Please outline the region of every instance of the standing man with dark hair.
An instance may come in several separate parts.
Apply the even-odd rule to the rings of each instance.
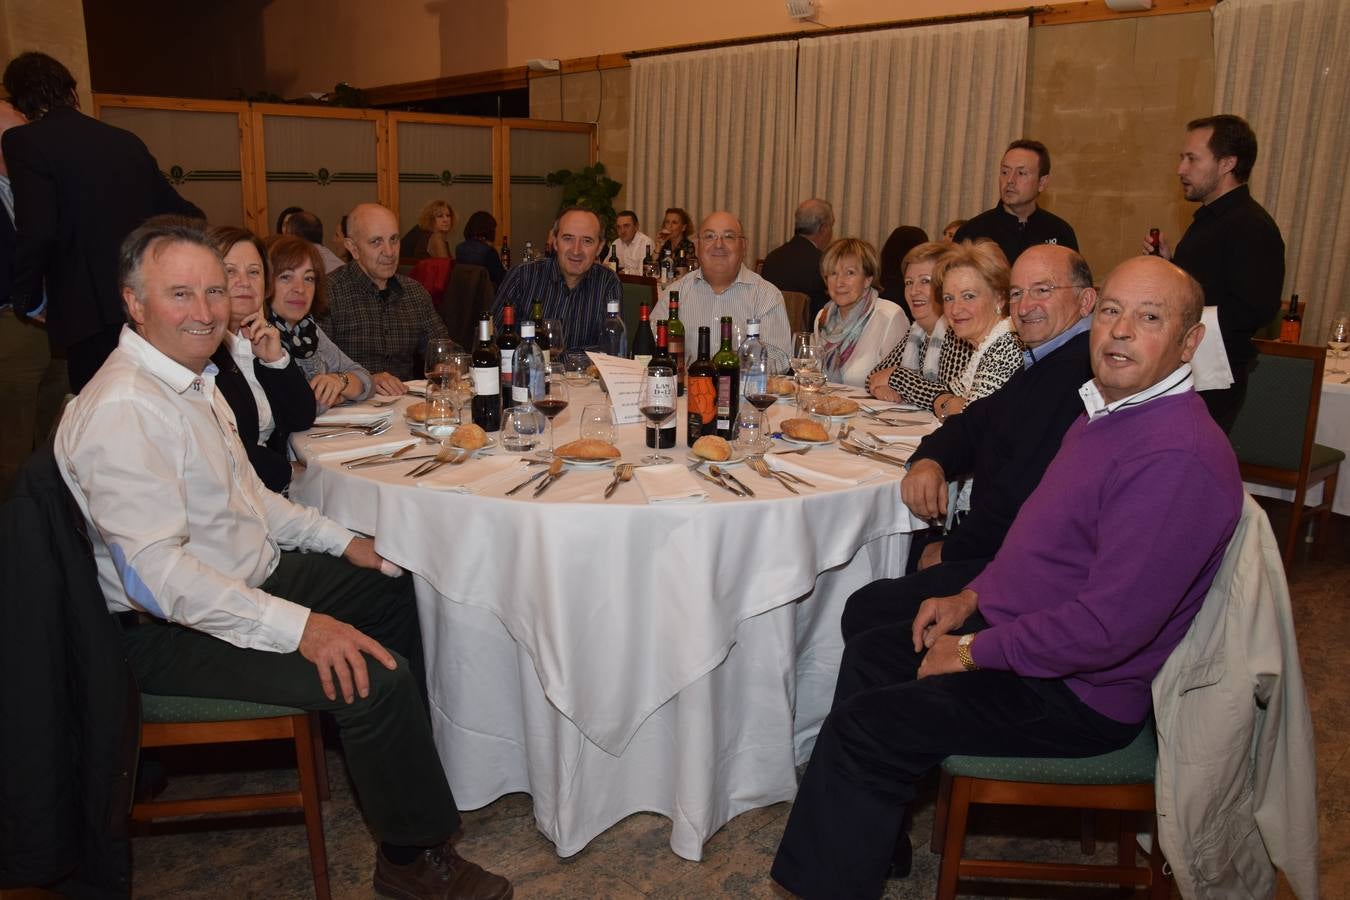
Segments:
[[[1159,255],[1169,258],[1198,281],[1204,290],[1206,304],[1217,307],[1221,334],[1234,382],[1228,390],[1207,390],[1200,393],[1215,420],[1226,431],[1232,427],[1245,397],[1249,370],[1257,355],[1251,341],[1256,331],[1272,321],[1279,311],[1285,269],[1284,246],[1280,229],[1265,209],[1252,198],[1247,183],[1257,157],[1257,138],[1248,123],[1238,116],[1222,114],[1189,121],[1177,171],[1186,199],[1202,203],[1173,254],[1160,235]]]
[[[1000,199],[997,205],[967,221],[955,234],[954,242],[988,238],[997,242],[1011,265],[1024,250],[1033,245],[1043,243],[1063,245],[1078,251],[1078,244],[1074,230],[1065,220],[1039,207],[1037,200],[1048,184],[1051,168],[1050,154],[1044,144],[1036,140],[1020,139],[1010,144],[1001,161],[998,182]]]
[[[809,323],[814,323],[817,315],[829,301],[829,295],[820,272],[820,262],[824,249],[833,241],[835,218],[831,204],[824,200],[812,198],[801,202],[794,214],[794,236],[787,242],[769,253],[765,258],[761,276],[780,290],[804,293],[809,297]]]
[[[129,132],[106,125],[79,112],[74,77],[61,63],[44,53],[26,52],[14,58],[5,69],[3,83],[15,108],[30,121],[5,133],[2,144],[12,181],[17,235],[11,301],[17,314],[32,315],[42,304],[44,281],[48,302],[46,321],[52,346],[65,349],[72,390],[78,392],[115,348],[125,316],[117,286],[117,257],[122,239],[145,220],[160,213],[202,218],[203,211],[181,197],[168,183],[142,141]]]

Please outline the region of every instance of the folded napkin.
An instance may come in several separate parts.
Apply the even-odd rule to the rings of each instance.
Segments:
[[[404,381],[404,385],[411,391],[425,392],[427,387],[427,379],[415,379]]]
[[[771,469],[797,475],[809,481],[823,480],[842,485],[857,485],[880,477],[884,474],[881,469],[861,459],[839,455],[811,454],[806,455],[769,453],[764,457]]]
[[[519,456],[486,456],[468,460],[458,465],[445,464],[432,473],[415,481],[416,486],[426,489],[474,494],[487,493],[498,487],[507,488],[523,479],[527,471]]]
[[[392,404],[381,407],[366,403],[334,407],[316,417],[315,422],[316,427],[332,423],[371,424],[384,418],[393,416],[396,411]]]
[[[646,497],[648,503],[672,502],[679,503],[693,503],[707,501],[708,494],[683,464],[673,463],[660,465],[640,467],[634,470],[634,476]]]
[[[309,440],[301,444],[302,436],[292,438],[292,443],[295,448],[297,458],[307,461],[329,460],[340,461],[393,451],[417,439],[406,434],[391,438],[387,433],[376,438],[360,434],[337,438],[321,440]]]
[[[1234,382],[1223,339],[1219,326],[1217,306],[1204,306],[1201,320],[1205,327],[1204,334],[1190,362],[1194,379],[1194,386],[1196,391],[1228,389]]]
[[[883,433],[878,430],[871,433],[885,445],[897,445],[901,447],[906,447],[911,451],[916,449],[921,440],[929,432],[889,433]]]

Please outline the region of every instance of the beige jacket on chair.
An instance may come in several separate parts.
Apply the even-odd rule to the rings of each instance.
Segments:
[[[1159,753],[1155,784],[1159,839],[1183,898],[1271,898],[1275,891],[1275,866],[1284,872],[1297,897],[1307,900],[1318,897],[1318,819],[1313,734],[1298,654],[1287,585],[1279,550],[1264,511],[1247,495],[1239,523],[1214,582],[1194,622],[1152,683]]]

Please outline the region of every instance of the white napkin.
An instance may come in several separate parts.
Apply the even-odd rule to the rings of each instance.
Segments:
[[[1202,339],[1191,361],[1195,390],[1200,391],[1230,388],[1234,381],[1229,364],[1222,335],[1219,329],[1217,306],[1204,306],[1202,319],[1205,329]]]
[[[411,391],[425,392],[427,387],[427,379],[412,379],[404,382],[404,385]]]
[[[488,492],[500,483],[504,487],[519,480],[526,468],[518,456],[489,456],[469,460],[457,465],[446,464],[430,474],[414,481],[419,488],[475,494]]]
[[[334,407],[316,417],[314,426],[322,426],[326,424],[335,423],[371,424],[382,419],[393,416],[396,412],[392,404],[381,407],[366,403]]]
[[[634,476],[646,497],[648,503],[670,502],[683,503],[705,502],[708,498],[708,494],[683,464],[673,463],[660,465],[640,467],[634,470]]]
[[[856,485],[881,477],[883,473],[880,469],[860,459],[851,459],[846,457],[821,454],[798,455],[769,453],[764,458],[772,469],[797,475],[809,481],[823,480],[842,485]]]
[[[348,437],[320,440],[309,440],[303,448],[297,450],[297,457],[309,461],[326,460],[339,461],[393,451],[417,439],[406,435],[393,438],[383,435],[376,438],[358,434]]]

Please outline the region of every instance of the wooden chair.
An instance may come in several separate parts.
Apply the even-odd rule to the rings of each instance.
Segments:
[[[450,337],[466,350],[472,348],[476,339],[476,324],[482,312],[490,312],[494,303],[495,291],[486,267],[459,262],[450,269],[443,299],[437,310],[447,327]]]
[[[793,291],[782,291],[788,317],[791,332],[797,332],[813,330],[813,326],[809,319],[810,302],[807,294]]]
[[[1345,456],[1343,451],[1315,443],[1326,352],[1320,347],[1257,340],[1253,342],[1259,351],[1258,363],[1249,378],[1246,397],[1229,436],[1239,461],[1242,480],[1294,491],[1289,524],[1281,542],[1285,571],[1291,567],[1301,525],[1306,514],[1319,516],[1312,558],[1322,559],[1331,525],[1331,508],[1337,488],[1339,467]],[[1322,502],[1311,509],[1305,508],[1305,499],[1309,489],[1322,482]]]
[[[1150,719],[1132,745],[1115,752],[1082,759],[1035,759],[951,756],[943,762],[931,849],[942,854],[936,897],[940,900],[953,900],[961,878],[999,878],[1020,880],[1116,883],[1125,886],[1148,886],[1151,900],[1167,900],[1172,884],[1163,870],[1163,860],[1156,832],[1154,785],[1157,751],[1153,724]],[[968,814],[971,804],[1055,807],[1118,811],[1120,819],[1116,865],[1033,862],[967,858],[963,856]],[[1136,826],[1140,814],[1148,814],[1153,843],[1148,866],[1136,866]],[[1089,839],[1084,838],[1084,853],[1094,852]]]
[[[178,800],[157,800],[134,802],[131,812],[132,820],[145,822],[172,817],[301,808],[304,816],[316,899],[328,900],[330,893],[320,800],[328,798],[327,772],[317,714],[286,707],[239,701],[141,694],[141,746],[159,747],[233,743],[283,739],[294,742],[299,779],[297,790]]]
[[[639,308],[642,303],[647,303],[650,308],[654,308],[659,298],[658,282],[656,278],[637,275],[621,274],[620,278],[623,290],[621,311],[630,347],[640,321]]]

